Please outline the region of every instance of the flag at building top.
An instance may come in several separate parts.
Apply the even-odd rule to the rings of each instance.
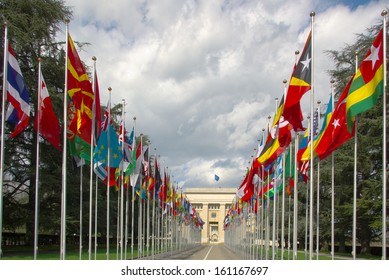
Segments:
[[[20,134],[24,130],[28,127],[30,115],[30,103],[29,96],[25,82],[15,55],[9,43],[8,46],[8,50],[7,73],[7,95],[8,107],[5,119],[7,122],[15,125],[14,130],[9,137],[13,138]]]
[[[219,181],[220,177],[216,174],[214,174],[214,177],[215,181]]]
[[[311,69],[312,61],[311,38],[311,31],[309,34],[302,53],[298,62],[295,66],[293,72],[288,88],[283,111],[283,115],[284,119],[288,121],[296,132],[305,130],[302,124],[303,119],[300,102],[301,99],[304,94],[311,89]]]
[[[346,112],[348,128],[350,132],[353,127],[355,116],[370,109],[377,104],[378,97],[383,93],[383,53],[383,30],[381,29],[371,47],[368,51],[357,72],[354,76],[350,85],[346,102]]]

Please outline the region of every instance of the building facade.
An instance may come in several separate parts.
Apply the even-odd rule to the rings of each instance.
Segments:
[[[201,218],[205,223],[201,233],[201,243],[224,243],[224,237],[223,222],[228,210],[231,208],[232,202],[236,194],[236,188],[189,188],[184,191],[186,196],[199,214]]]

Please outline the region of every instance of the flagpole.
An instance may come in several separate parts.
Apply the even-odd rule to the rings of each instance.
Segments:
[[[387,76],[386,63],[386,35],[387,37],[386,28],[386,21],[387,11],[388,10],[384,9],[381,14],[383,18],[383,72],[384,70],[383,77],[383,165],[382,163],[383,169],[383,184],[382,213],[382,260],[386,260],[386,225],[387,221],[386,214],[387,207],[386,209],[387,185],[386,178],[387,174],[386,173],[387,166],[386,150],[387,152],[386,143],[387,139],[386,138],[386,93],[387,79],[386,74]]]
[[[92,110],[92,128],[91,137],[90,160],[90,179],[89,198],[89,225],[88,248],[88,259],[91,260],[92,248],[92,218],[93,214],[92,211],[93,189],[93,155],[95,135],[96,112],[96,98],[94,98],[94,100]],[[93,76],[92,83],[93,91],[94,89],[94,93],[96,96],[96,78],[95,80],[96,75],[94,74]],[[94,56],[92,57],[93,63],[93,73],[97,73],[96,72],[96,62],[97,58]]]
[[[60,249],[60,259],[65,261],[66,255],[66,201],[67,183],[66,179],[67,171],[67,159],[66,161],[67,153],[67,122],[68,122],[67,118],[68,102],[67,104],[68,87],[67,82],[68,84],[68,51],[69,23],[69,19],[65,20],[66,26],[66,43],[65,76],[64,103],[63,112],[63,144],[62,167],[62,182],[61,205],[61,214]]]
[[[8,53],[8,41],[7,37],[8,31],[7,24],[8,23],[4,22],[4,43],[3,76],[2,106],[1,125],[1,139],[0,143],[1,147],[0,158],[0,260],[2,257],[2,239],[3,217],[3,185],[4,153],[4,143],[5,139],[4,135],[5,131],[5,103],[7,91],[7,75]]]
[[[83,209],[82,205],[83,199],[83,169],[84,159],[81,159],[80,172],[80,204],[79,219],[79,223],[80,227],[79,232],[79,258],[81,261],[82,257],[82,219]]]
[[[317,190],[316,213],[316,259],[319,260],[319,237],[320,231],[319,233],[320,228],[319,224],[320,218],[320,161],[318,161],[317,166]],[[319,100],[317,101],[318,107],[318,121],[317,126],[318,128],[321,127],[320,122],[320,107],[321,101]],[[311,146],[312,148],[314,147],[312,146]]]
[[[109,103],[108,101],[109,106],[108,111],[107,128],[107,141],[108,145],[107,154],[107,167],[108,171],[107,178],[107,186],[106,195],[107,199],[106,220],[106,257],[108,261],[109,259],[109,252],[110,231],[110,174],[110,164],[111,166],[110,157],[111,157],[110,152],[111,148],[110,147],[110,135],[111,113],[111,94],[112,88],[110,87],[108,88],[109,98]]]
[[[313,163],[313,143],[314,135],[313,126],[314,102],[314,28],[314,21],[315,13],[313,10],[310,14],[311,18],[311,48],[312,60],[311,67],[312,65],[311,72],[311,99],[310,103],[311,105],[311,119],[310,126],[311,130],[310,133],[311,137],[310,146],[310,162],[311,166],[310,171],[310,211],[309,234],[309,259],[312,260],[313,252],[313,182],[313,170],[314,172]]]
[[[123,260],[123,234],[124,234],[123,230],[124,222],[123,218],[124,212],[124,180],[123,176],[124,172],[123,168],[121,168],[121,181],[120,190],[121,194],[120,209],[120,259]],[[122,99],[122,136],[121,134],[122,140],[122,148],[121,146],[123,157],[124,155],[124,147],[125,133],[124,135],[125,129],[125,99]]]
[[[39,221],[39,163],[40,147],[39,143],[40,129],[40,113],[41,91],[42,86],[41,75],[41,58],[38,58],[38,89],[37,108],[36,112],[37,116],[36,128],[37,132],[36,137],[36,167],[35,190],[35,208],[34,231],[34,260],[38,259],[37,258],[38,250],[38,243]]]
[[[293,208],[293,260],[297,260],[297,244],[298,240],[297,238],[298,232],[297,234],[298,222],[298,192],[297,193],[298,187],[298,174],[297,157],[299,141],[299,134],[300,133],[296,132],[295,143],[295,156],[294,183],[294,187]],[[297,62],[298,57],[299,53],[299,50],[295,50],[295,65]]]
[[[132,203],[131,208],[132,206],[131,221],[131,257],[133,260],[134,254],[134,213],[135,195],[135,186],[131,186],[132,188],[132,194],[131,199],[132,197]],[[136,117],[133,117],[134,125],[134,129],[133,148],[132,152],[134,152],[136,153]],[[135,148],[135,151],[134,150]]]
[[[357,168],[358,140],[358,116],[356,116],[355,119],[355,128],[354,149],[354,163],[353,194],[353,221],[352,242],[352,252],[353,258],[355,261],[356,257],[356,238],[357,216],[357,211],[356,207],[357,201]],[[358,70],[358,52],[355,52],[355,74]]]
[[[94,255],[95,261],[97,258],[97,233],[98,229],[97,225],[98,221],[98,201],[98,179],[96,174],[95,185],[95,210],[94,208],[95,216],[95,225],[94,230],[95,234],[94,241]]]
[[[334,151],[331,155],[331,250],[332,260],[334,260],[335,250],[335,244],[334,246],[335,238],[335,233],[334,226],[335,220],[334,222],[335,216],[335,183],[334,179],[335,179],[334,173],[335,175],[334,158]],[[332,104],[331,105],[332,111],[334,107],[334,102],[333,85],[335,81],[331,79],[330,84],[331,82],[331,100]]]
[[[276,159],[276,170],[274,170],[274,174],[275,178],[273,188],[273,212],[272,231],[272,260],[276,259],[275,258],[275,251],[276,231],[276,214],[277,210],[276,207],[277,201],[277,197],[276,192],[277,194],[277,188],[276,179],[278,176],[278,164],[277,160],[279,159]],[[276,112],[277,114],[278,104],[278,98],[275,98],[276,104]],[[278,135],[275,135],[275,137],[278,137]]]

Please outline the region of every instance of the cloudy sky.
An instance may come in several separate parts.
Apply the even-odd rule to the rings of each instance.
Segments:
[[[315,10],[314,25],[314,84],[315,100],[328,101],[330,90],[328,71],[334,67],[324,50],[338,50],[355,41],[355,34],[364,32],[369,26],[382,22],[381,11],[389,5],[383,1],[343,0],[184,0],[126,0],[92,1],[66,0],[65,3],[73,9],[73,18],[70,23],[69,30],[73,40],[92,44],[79,53],[81,58],[92,67],[91,56],[96,56],[102,104],[106,104],[108,98],[107,87],[112,86],[112,103],[117,104],[126,101],[126,127],[131,129],[136,115],[136,132],[149,135],[152,149],[156,148],[162,166],[167,167],[177,183],[185,189],[189,187],[238,187],[242,179],[269,115],[273,116],[276,104],[274,98],[281,98],[283,91],[283,79],[290,79],[295,59],[295,50],[302,50],[311,26],[310,12]],[[305,119],[308,113],[309,94],[305,94],[302,101]],[[214,179],[214,173],[221,177],[217,183]]]

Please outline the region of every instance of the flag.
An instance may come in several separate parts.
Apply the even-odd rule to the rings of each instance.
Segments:
[[[139,177],[141,165],[143,161],[144,157],[144,151],[142,145],[142,138],[139,144],[136,148],[135,156],[136,155],[135,167],[132,173],[131,175],[130,173],[130,180],[131,186],[135,187],[138,177]]]
[[[215,181],[219,181],[220,177],[216,174],[214,174],[214,177]]]
[[[331,118],[333,109],[332,102],[332,94],[328,103],[326,111],[321,128],[317,135],[314,136],[313,149],[314,157],[316,157],[316,149],[322,137],[324,132],[327,128],[330,123]],[[306,160],[310,160],[311,150],[311,145],[308,145],[305,151],[304,152],[301,156],[301,160],[306,161]]]
[[[281,146],[278,138],[279,132],[279,127],[281,116],[284,106],[284,98],[282,98],[279,105],[273,120],[273,122],[270,130],[268,136],[265,146],[264,146],[260,155],[257,159],[260,164],[267,168],[272,165],[277,158],[284,150],[284,146]],[[290,131],[287,132],[290,133]]]
[[[252,181],[253,181],[254,173],[253,166],[252,164],[246,175],[244,179],[241,184],[237,190],[236,195],[243,201],[249,201],[252,196],[254,192],[254,185]]]
[[[99,89],[97,73],[96,68],[94,70],[94,86],[93,90],[94,94],[94,107],[95,127],[95,140],[96,142],[99,137],[101,132],[101,121],[102,123],[101,109],[99,93]]]
[[[15,55],[12,49],[10,44],[8,44],[7,76],[7,101],[9,102],[5,120],[10,123],[15,125],[14,130],[9,137],[13,138],[20,134],[24,130],[28,127],[30,115],[30,105],[29,94],[25,82]]]
[[[45,82],[42,73],[38,73],[41,75],[40,82],[41,80],[40,91],[38,104],[39,115],[37,111],[35,117],[34,127],[37,131],[38,123],[39,121],[39,132],[42,136],[44,138],[49,142],[56,148],[60,151],[60,125],[58,120],[55,114],[52,106],[52,102]],[[40,116],[38,120],[38,115]]]
[[[355,122],[351,132],[348,129],[346,114],[346,102],[348,93],[353,80],[353,77],[352,77],[346,87],[339,99],[328,126],[324,132],[322,137],[316,148],[316,152],[320,159],[322,160],[332,153],[335,150],[345,142],[354,136],[355,130]]]
[[[349,132],[352,129],[355,116],[370,109],[371,108],[376,105],[378,97],[383,93],[383,49],[383,30],[381,29],[375,40],[366,55],[359,68],[354,76],[350,85],[346,102],[346,113]]]
[[[311,38],[311,32],[310,32],[306,41],[303,51],[297,64],[294,68],[287,92],[285,103],[282,115],[283,115],[284,119],[288,121],[296,132],[305,130],[302,124],[303,118],[300,103],[301,98],[305,93],[311,89],[311,69],[312,61]]]
[[[308,181],[309,175],[308,177],[309,165],[310,161],[308,160],[303,161],[302,158],[302,156],[306,150],[308,146],[309,142],[310,132],[309,134],[309,129],[306,129],[306,131],[300,143],[299,148],[297,154],[297,162],[299,171],[303,181],[306,182]]]
[[[68,36],[68,45],[67,70],[68,74],[67,87],[68,95],[70,98],[68,108],[68,117],[69,121],[67,138],[72,142],[70,150],[72,154],[89,160],[91,139],[94,95],[91,82],[90,82],[84,66],[83,66],[73,42],[69,33]]]

